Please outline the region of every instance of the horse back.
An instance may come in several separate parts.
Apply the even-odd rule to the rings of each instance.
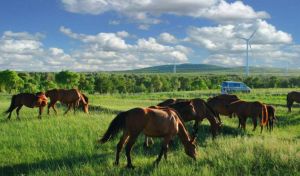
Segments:
[[[16,106],[25,105],[27,107],[32,108],[34,107],[36,102],[38,98],[34,95],[36,94],[26,93],[20,93],[16,95],[15,94],[14,102]]]
[[[300,92],[294,91],[290,92],[289,92],[287,96],[287,100],[290,101],[297,101],[295,102],[300,103]]]

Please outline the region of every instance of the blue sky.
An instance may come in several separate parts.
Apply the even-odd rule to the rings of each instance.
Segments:
[[[266,0],[253,1],[197,0],[174,0],[170,1],[148,0],[130,0],[126,1],[112,0],[28,0],[24,1],[14,0],[2,0],[0,6],[0,70],[7,69],[31,71],[59,71],[64,69],[79,71],[119,70],[139,68],[157,65],[177,63],[202,63],[226,66],[243,66],[245,62],[245,42],[240,37],[248,38],[253,31],[257,30],[251,41],[251,48],[249,52],[250,66],[273,67],[283,67],[300,68],[300,35],[298,31],[300,22],[297,18],[299,14],[300,1],[294,0],[285,1],[281,0],[272,1]]]

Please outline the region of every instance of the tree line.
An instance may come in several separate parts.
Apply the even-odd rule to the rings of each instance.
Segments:
[[[260,76],[262,75],[245,77],[237,75],[205,75],[196,73],[190,74],[132,74],[128,73],[124,74],[118,73],[80,73],[68,71],[62,71],[57,73],[49,72],[17,72],[9,70],[0,71],[0,92],[16,93],[17,92],[34,92],[43,91],[55,88],[77,88],[84,92],[91,93],[89,94],[98,93],[104,94],[107,93],[128,93],[151,92],[189,91],[194,90],[215,89],[220,88],[220,84],[224,81],[230,80],[233,81],[242,81],[252,88],[285,88],[300,87],[300,77],[298,76],[287,77],[273,76]]]

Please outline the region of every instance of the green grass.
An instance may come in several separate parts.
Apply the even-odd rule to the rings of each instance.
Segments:
[[[153,147],[146,150],[142,147],[143,135],[140,136],[133,149],[132,154],[133,163],[137,169],[131,170],[125,169],[126,161],[124,150],[121,154],[120,167],[112,166],[115,158],[115,151],[118,138],[103,145],[97,145],[96,141],[101,137],[118,111],[125,110],[139,106],[144,107],[157,104],[161,100],[172,97],[187,98],[200,97],[206,99],[211,95],[218,93],[218,90],[183,92],[155,93],[119,95],[90,95],[90,101],[93,108],[89,115],[79,112],[75,115],[71,112],[63,117],[64,108],[59,108],[59,116],[44,114],[42,120],[37,119],[38,109],[23,108],[20,113],[21,121],[16,120],[16,114],[14,113],[11,121],[6,121],[4,114],[0,121],[0,175],[130,175],[290,175],[299,175],[300,167],[300,108],[296,106],[291,114],[287,113],[285,98],[286,93],[292,89],[259,89],[250,94],[239,94],[242,99],[252,101],[256,100],[275,105],[279,121],[271,134],[265,131],[261,135],[259,130],[252,132],[252,123],[248,121],[246,133],[236,128],[238,119],[223,117],[224,125],[222,132],[215,140],[211,139],[208,122],[206,120],[200,125],[198,142],[198,158],[196,162],[185,155],[182,144],[176,139],[174,145],[170,147],[167,162],[163,158],[158,168],[154,168],[152,164],[160,150],[160,140],[156,139]],[[4,111],[9,106],[11,95],[0,95],[0,112]],[[187,124],[190,132],[192,123]]]

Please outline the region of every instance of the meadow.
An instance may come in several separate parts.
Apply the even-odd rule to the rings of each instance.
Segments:
[[[168,160],[163,159],[158,167],[154,167],[153,163],[160,149],[160,139],[155,139],[154,145],[148,149],[143,149],[143,135],[140,136],[132,151],[133,164],[137,167],[133,170],[125,169],[126,161],[124,150],[121,152],[120,166],[114,166],[115,151],[118,138],[102,145],[95,142],[103,135],[112,119],[121,111],[136,107],[145,107],[156,104],[167,98],[201,98],[205,99],[219,92],[219,90],[212,90],[154,93],[89,95],[90,101],[90,114],[77,111],[75,116],[72,111],[63,116],[63,107],[59,107],[59,113],[56,117],[53,112],[48,116],[45,111],[41,120],[37,119],[38,109],[23,108],[20,113],[21,121],[17,120],[14,112],[11,121],[6,121],[6,115],[1,114],[0,125],[0,175],[120,175],[273,175],[300,175],[300,107],[295,104],[292,113],[287,113],[286,102],[286,93],[294,89],[255,89],[251,94],[237,94],[242,99],[252,101],[257,100],[276,106],[278,120],[272,133],[265,131],[261,134],[259,128],[252,133],[252,124],[249,118],[246,133],[237,128],[238,123],[237,118],[222,117],[224,125],[219,136],[214,141],[209,131],[209,125],[206,119],[199,127],[197,142],[198,159],[194,161],[185,155],[183,147],[177,138],[168,153]],[[9,107],[11,95],[0,94],[0,112],[4,112]],[[187,123],[188,131],[192,130],[192,123]]]

